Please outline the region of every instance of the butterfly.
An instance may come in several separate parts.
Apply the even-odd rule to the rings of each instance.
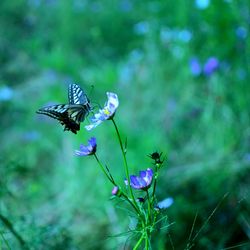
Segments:
[[[76,134],[80,129],[80,123],[84,121],[87,116],[90,112],[91,111],[91,107],[90,102],[87,96],[78,84],[70,84],[68,88],[68,96],[69,104],[59,104],[41,108],[36,112],[39,114],[43,114],[51,117],[57,120],[63,125],[64,125],[64,131],[70,131]]]

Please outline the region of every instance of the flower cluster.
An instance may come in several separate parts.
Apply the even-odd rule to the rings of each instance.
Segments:
[[[198,59],[198,58],[195,57],[190,60],[190,69],[191,73],[195,76],[199,76],[202,72],[205,76],[211,76],[219,67],[219,60],[215,57],[209,57],[205,63],[203,67],[202,65]]]
[[[141,237],[136,244],[136,249],[141,245],[144,240],[146,246],[150,245],[150,235],[153,230],[149,232],[148,228],[154,229],[157,223],[156,218],[160,215],[159,211],[167,208],[174,202],[170,197],[158,203],[155,195],[158,173],[161,168],[163,161],[161,157],[163,153],[154,152],[148,156],[154,161],[153,164],[154,170],[151,168],[139,171],[139,175],[129,175],[129,169],[126,157],[126,150],[114,119],[114,116],[119,105],[118,97],[115,93],[107,92],[108,99],[103,108],[99,109],[90,119],[90,124],[85,127],[88,132],[106,120],[112,120],[118,139],[124,162],[124,168],[126,176],[125,181],[125,188],[118,184],[117,183],[111,174],[110,170],[106,164],[104,166],[99,159],[97,155],[97,143],[95,137],[91,137],[86,145],[81,144],[79,150],[75,150],[75,154],[78,156],[87,156],[94,155],[102,171],[113,186],[112,192],[112,198],[117,199],[121,199],[126,202],[126,205],[131,207],[137,217],[138,222],[137,225],[137,230],[141,231]],[[143,236],[147,235],[147,237]]]

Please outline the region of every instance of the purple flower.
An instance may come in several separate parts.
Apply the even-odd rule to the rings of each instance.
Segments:
[[[112,195],[117,195],[119,191],[119,187],[118,186],[114,186],[112,190]]]
[[[189,62],[191,73],[195,76],[196,76],[200,75],[202,68],[201,70],[201,66],[199,60],[197,58],[193,58],[190,60],[190,64]]]
[[[95,117],[90,118],[92,124],[85,126],[86,130],[90,131],[101,123],[106,120],[112,119],[115,114],[116,109],[118,108],[119,104],[118,96],[115,93],[107,92],[108,101],[105,103],[104,108],[99,110],[100,111],[93,116]]]
[[[218,69],[219,65],[219,63],[218,59],[214,57],[209,57],[204,66],[203,71],[206,76],[210,76],[214,71]]]
[[[80,146],[80,150],[75,150],[75,154],[78,156],[86,156],[95,154],[97,146],[96,142],[96,138],[93,137],[88,140],[88,145],[84,146],[86,145],[81,144]]]
[[[137,189],[147,190],[150,186],[152,182],[153,176],[153,170],[149,168],[147,170],[139,172],[139,176],[131,175],[130,178],[130,184],[132,188]],[[125,179],[125,184],[128,185],[128,181],[126,180]]]

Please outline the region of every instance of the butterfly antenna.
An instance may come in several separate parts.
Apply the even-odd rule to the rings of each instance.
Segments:
[[[92,104],[92,113],[93,111],[94,110],[97,108],[101,109],[101,105],[98,103],[92,102],[93,106]],[[91,85],[91,88],[88,95],[90,98],[92,94],[95,87],[93,86],[95,85]]]

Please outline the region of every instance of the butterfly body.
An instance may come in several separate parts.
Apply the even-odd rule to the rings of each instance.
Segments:
[[[61,124],[65,126],[64,129],[72,132],[76,134],[80,129],[80,123],[84,121],[84,120],[91,110],[91,107],[90,102],[88,98],[79,85],[75,84],[70,84],[68,90],[68,94],[69,104],[62,104],[54,105],[42,108],[37,111],[37,113],[46,115],[51,117],[59,121]]]

